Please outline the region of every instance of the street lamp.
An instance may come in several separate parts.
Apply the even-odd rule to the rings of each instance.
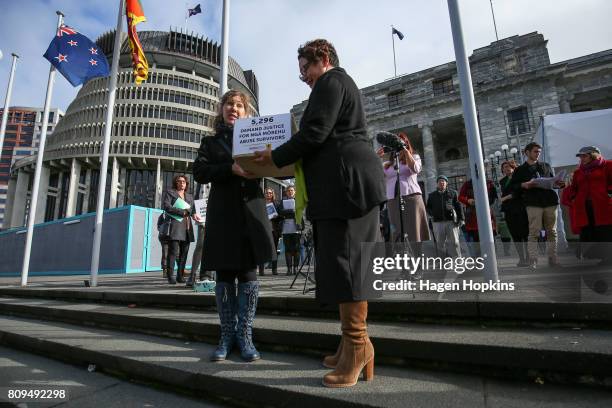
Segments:
[[[499,165],[500,161],[500,158],[502,153],[498,150],[499,151],[495,151],[494,155],[495,155],[497,165]]]
[[[506,161],[507,159],[508,161],[508,151],[509,147],[508,144],[503,144],[501,147],[502,150]]]
[[[514,160],[516,161],[516,155],[518,151],[519,150],[515,147],[513,147],[510,149],[510,153],[512,154]]]

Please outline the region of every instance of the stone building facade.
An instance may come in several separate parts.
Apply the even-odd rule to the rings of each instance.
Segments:
[[[541,115],[600,109],[612,107],[612,49],[561,62],[550,64],[547,43],[542,34],[534,33],[506,38],[475,50],[469,58],[477,108],[479,125],[488,176],[494,179],[500,178],[499,163],[532,140],[536,132]],[[437,175],[443,174],[449,177],[451,187],[458,188],[470,175],[468,169],[468,153],[456,65],[454,61],[418,72],[404,75],[361,89],[369,134],[373,139],[377,131],[406,132],[423,161],[423,170],[419,176],[426,193],[433,191]],[[292,112],[300,118],[307,101],[293,107]],[[519,154],[515,153],[516,160],[520,160]]]

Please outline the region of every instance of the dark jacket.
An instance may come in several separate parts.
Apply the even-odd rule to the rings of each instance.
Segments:
[[[472,180],[470,179],[463,184],[459,192],[459,200],[465,207],[465,229],[468,231],[478,231],[478,226],[477,213],[475,205],[469,205],[468,201],[475,198]],[[497,191],[494,184],[491,180],[486,180],[489,207],[493,205],[497,199]],[[491,223],[494,234],[497,229],[496,221],[494,212],[490,210]]]
[[[276,201],[273,203],[277,213],[279,215],[271,219],[270,220],[272,229],[273,237],[275,242],[278,243],[278,240],[282,234],[282,225],[284,220],[280,214],[280,205],[282,205],[278,202]]]
[[[310,220],[327,219],[347,219],[361,217],[377,206],[386,201],[386,195],[383,172],[380,160],[374,151],[367,136],[365,117],[359,90],[353,81],[342,68],[333,68],[319,77],[310,95],[308,103],[300,122],[300,130],[287,142],[280,146],[272,152],[272,159],[276,166],[282,167],[302,159],[308,198],[308,214]]]
[[[547,207],[559,205],[559,199],[556,191],[549,189],[536,188],[524,189],[520,186],[523,182],[527,182],[535,178],[546,177],[554,177],[554,173],[551,167],[548,163],[541,162],[537,162],[533,165],[530,165],[526,162],[517,167],[512,176],[512,189],[522,201],[525,207],[531,206],[536,207]]]
[[[186,216],[189,223],[186,225],[186,221],[180,222],[171,217],[170,240],[185,241],[193,242],[194,240],[193,224],[191,221],[190,217],[193,212],[193,197],[190,193],[185,193],[185,200],[190,206],[190,208],[187,215],[185,215],[183,210],[173,207],[175,202],[179,196],[177,191],[174,189],[169,189],[164,192],[162,203],[162,208],[166,213],[176,215],[185,218]]]
[[[259,179],[247,179],[234,175],[231,169],[233,162],[231,154],[232,142],[232,127],[222,126],[217,131],[216,136],[203,138],[193,167],[194,179],[200,183],[212,183],[208,198],[207,214],[205,226],[206,233],[203,245],[204,258],[202,268],[206,270],[249,270],[276,257],[276,252],[272,237],[271,226],[267,216],[266,206]]]
[[[501,209],[505,214],[512,213],[521,213],[525,211],[525,208],[519,194],[517,194],[514,188],[512,179],[513,180],[514,176],[509,176],[511,177],[506,176],[502,178],[499,182],[501,189],[501,196],[502,198],[511,194],[512,198],[502,202],[501,205]]]
[[[453,215],[451,209],[454,209],[457,216],[457,222],[462,221],[464,218],[463,210],[458,200],[458,196],[456,191],[448,188],[443,192],[437,190],[429,194],[426,207],[428,214],[432,217],[434,222],[453,221]]]

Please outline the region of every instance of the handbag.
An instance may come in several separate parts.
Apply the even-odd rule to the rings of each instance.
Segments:
[[[160,216],[158,219],[158,238],[160,241],[169,240],[171,233],[172,218],[170,217],[164,212]]]

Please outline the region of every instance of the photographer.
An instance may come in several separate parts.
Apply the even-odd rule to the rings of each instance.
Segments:
[[[383,164],[386,183],[388,214],[391,226],[391,241],[395,243],[404,241],[402,234],[406,237],[405,241],[409,242],[414,256],[420,256],[422,252],[422,242],[430,239],[425,206],[423,201],[421,189],[417,181],[417,177],[422,168],[420,156],[415,152],[407,135],[400,132],[397,137],[403,144],[403,148],[398,152],[392,154],[392,159]],[[403,201],[403,209],[400,221],[400,194]],[[384,149],[382,148],[377,151],[381,157],[384,153]],[[395,155],[398,155],[396,163]]]
[[[458,200],[458,196],[456,191],[448,188],[448,178],[441,174],[437,179],[437,190],[429,194],[427,202],[427,212],[433,219],[433,228],[437,251],[440,256],[448,255],[454,257],[461,257],[461,252],[459,242],[459,227],[464,221],[464,216],[462,208]]]

